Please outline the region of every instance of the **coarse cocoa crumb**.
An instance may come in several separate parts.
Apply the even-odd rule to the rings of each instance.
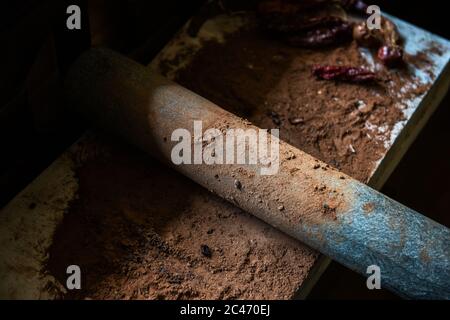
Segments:
[[[212,253],[210,248],[208,248],[210,247],[204,244],[202,244],[200,248],[201,248],[201,251],[202,255],[208,258],[211,258],[212,257]]]

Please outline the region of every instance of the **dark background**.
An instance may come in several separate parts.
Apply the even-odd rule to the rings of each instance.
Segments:
[[[128,55],[141,62],[148,62],[192,14],[196,12],[203,1],[199,0],[184,1],[104,0],[77,1],[49,0],[24,0],[20,1],[5,1],[0,12],[0,69],[0,209],[51,163],[54,159],[77,139],[84,130],[84,125],[78,121],[68,120],[61,110],[59,91],[65,70],[72,60],[90,44],[107,46]],[[445,225],[450,227],[450,124],[450,98],[448,94],[382,190],[387,195]],[[378,4],[382,10],[449,39],[448,16],[442,1],[392,1],[371,1],[370,4]],[[310,295],[310,299],[323,298],[397,298],[386,291],[367,291],[364,278],[333,262]],[[80,4],[83,13],[89,11],[90,20],[84,19],[82,32],[68,34],[65,28],[65,8],[70,4]]]

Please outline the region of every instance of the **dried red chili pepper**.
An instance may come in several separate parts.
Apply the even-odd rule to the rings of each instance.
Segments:
[[[377,29],[369,30],[365,22],[355,25],[353,32],[353,36],[359,45],[365,46],[371,48],[378,48],[377,58],[383,62],[383,64],[389,67],[394,67],[403,63],[403,50],[399,44],[400,36],[394,23],[385,17],[381,17],[381,29]]]
[[[335,45],[351,41],[352,37],[352,33],[353,27],[351,23],[342,22],[342,24],[331,27],[325,27],[312,30],[306,32],[302,34],[287,37],[287,42],[293,46],[310,47],[322,47],[331,45]]]
[[[341,7],[334,5],[338,0],[327,1],[321,0],[291,1],[271,0],[262,2],[259,9],[262,16],[264,28],[277,33],[291,45],[305,47],[320,47],[344,43],[352,40],[353,27],[352,23],[348,22],[346,16],[345,12]]]
[[[368,5],[362,0],[266,0],[259,4],[258,11],[264,28],[277,34],[291,45],[303,47],[320,47],[341,44],[355,39],[360,45],[378,49],[377,58],[390,68],[403,63],[403,50],[399,44],[400,36],[394,23],[385,17],[381,17],[381,29],[370,30],[365,22],[355,24],[348,21],[345,11],[353,11],[366,16]]]
[[[332,5],[333,1],[317,0],[296,1],[288,0],[269,0],[261,2],[258,8],[258,13],[264,28],[268,30],[284,34],[295,34],[320,28],[327,27],[333,27],[338,23],[347,22],[345,11],[340,6]]]
[[[378,78],[377,74],[364,68],[359,67],[343,66],[319,65],[314,66],[312,71],[314,76],[315,76],[319,79],[341,81],[357,83],[362,83],[373,82],[379,79]]]
[[[403,59],[403,50],[400,46],[394,45],[384,45],[378,49],[377,55],[378,59],[382,61],[385,66],[389,67],[395,67],[400,65],[404,62]]]

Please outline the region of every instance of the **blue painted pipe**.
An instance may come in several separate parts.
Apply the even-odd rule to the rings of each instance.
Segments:
[[[381,272],[381,285],[395,292],[404,298],[419,299],[450,299],[450,232],[448,228],[412,210],[357,181],[348,181],[346,189],[353,199],[352,206],[345,212],[337,216],[337,220],[319,224],[307,225],[301,225],[296,232],[299,239],[310,244],[314,248],[353,270],[365,275],[369,265],[377,265]],[[308,240],[303,236],[308,234]]]

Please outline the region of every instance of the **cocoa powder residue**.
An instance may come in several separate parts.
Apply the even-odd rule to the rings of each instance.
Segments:
[[[67,279],[66,268],[72,264],[80,265],[82,274],[82,289],[61,293],[61,298],[72,299],[291,299],[304,280],[317,257],[317,253],[216,196],[170,169],[162,166],[141,152],[106,139],[99,139],[77,150],[73,157],[81,164],[77,171],[79,182],[79,193],[58,229],[49,253],[48,271],[64,285]]]
[[[281,42],[271,38],[256,28],[249,27],[228,37],[226,43],[207,42],[187,67],[179,71],[176,81],[222,107],[251,121],[258,126],[264,128],[280,128],[281,138],[291,144],[363,182],[367,182],[377,161],[384,155],[393,125],[405,118],[399,104],[404,99],[414,97],[424,93],[429,85],[412,85],[418,82],[407,68],[391,71],[381,69],[380,74],[382,81],[372,85],[352,84],[318,80],[311,75],[312,66],[318,64],[368,66],[356,43],[341,47],[322,50],[310,50],[290,47]],[[177,65],[172,61],[162,61],[161,70],[170,70],[170,65]],[[407,84],[411,86],[405,90],[400,90]]]

